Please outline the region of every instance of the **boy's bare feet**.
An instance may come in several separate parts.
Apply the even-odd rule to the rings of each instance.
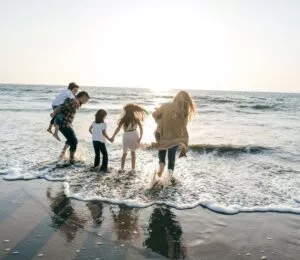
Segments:
[[[59,141],[61,141],[58,135],[58,133],[54,133],[53,136],[55,138]]]

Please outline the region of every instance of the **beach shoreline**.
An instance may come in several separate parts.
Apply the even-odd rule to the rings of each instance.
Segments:
[[[97,202],[83,202],[65,198],[61,182],[49,182],[41,179],[28,181],[5,181],[0,179],[0,206],[1,210],[0,221],[0,238],[1,244],[0,259],[33,259],[43,257],[43,259],[167,259],[290,259],[298,259],[300,252],[300,230],[299,215],[275,213],[242,213],[234,215],[228,215],[218,214],[200,207],[188,210],[178,210],[163,206],[152,206],[148,208],[139,209]]]

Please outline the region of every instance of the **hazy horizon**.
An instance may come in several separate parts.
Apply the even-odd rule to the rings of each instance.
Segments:
[[[207,92],[205,91],[212,92],[239,92],[260,93],[275,93],[281,94],[279,93],[288,94],[300,94],[300,92],[276,91],[266,91],[260,90],[262,91],[256,90],[257,91],[247,90],[232,90],[216,89],[212,90],[212,89],[186,88],[164,88],[163,91],[173,90],[200,91]],[[0,88],[2,86],[1,85],[18,86],[24,86],[45,87],[56,87],[67,88],[67,83],[66,85],[60,84],[41,84],[21,83],[0,83]],[[153,88],[141,87],[130,87],[125,86],[121,87],[115,86],[96,86],[84,85],[80,85],[83,91],[85,87],[86,88],[118,88],[139,89],[144,89],[153,90],[156,92],[158,91],[154,89]]]
[[[4,84],[66,85],[72,80],[83,86],[94,86],[140,88],[150,88],[158,91],[162,89],[188,89],[230,91],[276,92],[295,93],[300,92],[300,15],[300,1],[290,0],[241,1],[237,0],[226,1],[166,0],[139,1],[129,0],[125,1],[117,0],[104,1],[91,0],[87,2],[80,0],[53,1],[39,0],[18,0],[4,1],[0,0],[2,4],[0,11],[0,32],[2,36],[0,52],[0,81]]]

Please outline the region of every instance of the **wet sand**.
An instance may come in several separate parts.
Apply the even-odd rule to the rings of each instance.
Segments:
[[[66,198],[63,192],[63,186],[61,182],[48,182],[44,180],[20,181],[8,182],[0,179],[0,259],[250,259],[300,259],[300,215],[273,213],[252,213],[232,215],[222,215],[199,207],[188,210],[178,210],[163,206],[154,206],[142,209],[97,202],[82,202]]]

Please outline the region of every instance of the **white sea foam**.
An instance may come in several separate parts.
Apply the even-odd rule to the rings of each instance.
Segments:
[[[128,173],[119,174],[116,169],[112,168],[112,172],[104,175],[94,172],[86,171],[87,166],[83,163],[67,168],[57,168],[55,163],[50,163],[45,165],[38,170],[31,170],[13,167],[2,170],[0,172],[5,180],[28,180],[38,178],[43,178],[49,181],[63,181],[66,196],[77,200],[88,201],[98,200],[115,204],[125,204],[131,207],[148,207],[154,204],[165,204],[178,209],[186,209],[201,206],[222,214],[235,214],[243,212],[270,212],[291,213],[300,214],[299,198],[297,196],[292,200],[287,199],[291,196],[286,192],[277,194],[273,192],[274,188],[270,192],[261,184],[249,179],[247,183],[247,178],[244,173],[241,179],[229,174],[233,167],[224,167],[226,164],[222,160],[222,174],[218,173],[218,180],[214,174],[198,173],[196,168],[195,174],[185,171],[179,165],[175,175],[178,182],[175,186],[169,184],[169,174],[165,170],[159,180],[162,188],[149,189],[153,175],[148,173],[153,169],[151,162],[143,171],[139,170],[134,176]],[[279,192],[281,183],[287,179],[282,177],[278,179],[273,179],[273,187],[278,187]],[[202,160],[201,167],[209,173],[210,169],[208,161]],[[213,155],[205,155],[207,160],[211,160],[215,158]],[[293,184],[285,182],[290,186]],[[227,189],[231,186],[231,190]],[[289,188],[289,191],[294,190]]]
[[[12,181],[17,180],[31,180],[41,178],[45,178],[46,180],[53,181],[65,181],[67,177],[59,175],[56,175],[56,173],[52,172],[53,168],[47,168],[40,171],[34,170],[25,170],[21,168],[13,167],[12,168],[8,168],[0,171],[0,174],[3,175],[3,179],[6,180]]]
[[[18,167],[13,167],[11,168],[5,169],[0,171],[0,174],[4,174],[3,179],[8,180],[13,180],[24,179],[24,175],[22,173],[22,169]]]
[[[192,203],[187,203],[179,204],[175,202],[166,201],[162,200],[158,200],[146,203],[138,200],[110,198],[101,197],[97,196],[88,196],[85,194],[80,193],[74,194],[70,191],[70,186],[68,182],[64,182],[64,188],[65,194],[69,197],[77,200],[86,201],[95,201],[97,200],[110,203],[117,204],[124,204],[130,207],[134,207],[143,208],[151,206],[155,204],[164,204],[177,209],[181,210],[194,208],[198,206],[201,206],[208,209],[218,213],[230,215],[241,213],[267,212],[289,213],[300,214],[300,208],[295,208],[291,207],[274,205],[275,206],[255,207],[246,207],[238,205],[225,206],[217,203],[213,201],[199,201]]]
[[[21,168],[17,167],[10,167],[12,168],[8,168],[6,169],[0,170],[0,174],[6,175],[9,174],[17,174],[21,172]]]

